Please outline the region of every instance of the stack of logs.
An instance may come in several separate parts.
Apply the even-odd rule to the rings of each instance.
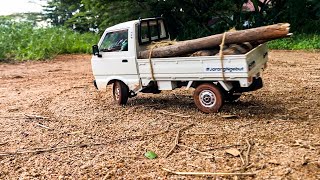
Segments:
[[[272,40],[282,38],[289,37],[293,34],[289,32],[290,28],[290,24],[286,23],[281,23],[272,25],[249,29],[237,31],[230,31],[223,34],[219,34],[191,40],[181,41],[176,43],[172,45],[159,47],[152,49],[151,57],[156,58],[170,57],[187,56],[185,55],[194,56],[211,56],[219,54],[220,46],[224,39],[222,55],[245,54],[258,45],[266,42]],[[150,50],[139,51],[139,58],[144,59],[149,58],[150,54]]]

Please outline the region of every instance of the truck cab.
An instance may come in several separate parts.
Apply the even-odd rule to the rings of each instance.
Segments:
[[[162,18],[151,18],[153,19],[135,20],[119,24],[106,29],[101,38],[97,46],[94,46],[96,54],[92,58],[92,68],[98,90],[104,90],[108,84],[114,83],[114,81],[119,80],[126,84],[131,89],[136,88],[140,83],[139,71],[137,61],[137,53],[142,50],[146,50],[147,46],[153,41],[157,41],[165,39],[170,39],[166,27]]]
[[[206,113],[217,112],[222,106],[224,101],[232,101],[238,99],[243,92],[256,90],[262,87],[262,80],[259,75],[266,66],[267,58],[267,49],[266,45],[261,45],[244,55],[235,55],[225,56],[222,61],[218,56],[184,57],[155,58],[143,59],[139,59],[138,55],[140,51],[148,50],[148,46],[153,42],[161,41],[170,39],[164,19],[160,18],[149,18],[130,21],[107,28],[104,32],[98,44],[93,46],[92,67],[94,78],[94,84],[98,90],[105,90],[108,85],[113,85],[113,97],[116,103],[122,105],[127,103],[128,98],[136,96],[139,93],[159,93],[163,90],[172,90],[177,88],[186,87],[186,89],[195,88],[194,96],[196,105],[201,111]]]

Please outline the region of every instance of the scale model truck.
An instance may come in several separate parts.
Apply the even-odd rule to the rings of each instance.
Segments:
[[[231,55],[225,55],[222,60],[218,55],[214,56],[182,57],[172,57],[143,59],[139,58],[139,52],[147,50],[148,45],[153,41],[169,40],[169,35],[163,18],[150,18],[130,21],[107,28],[103,34],[98,44],[93,46],[93,56],[91,60],[95,87],[99,90],[106,90],[107,85],[113,85],[113,97],[115,102],[120,105],[126,104],[129,98],[136,96],[139,93],[159,93],[163,90],[173,90],[179,88],[186,87],[183,89],[195,88],[193,95],[195,104],[199,110],[205,113],[209,113],[218,112],[225,101],[234,101],[241,97],[242,93],[256,90],[262,88],[263,84],[260,76],[266,65],[268,57],[268,50],[266,44],[261,44],[245,54]]]

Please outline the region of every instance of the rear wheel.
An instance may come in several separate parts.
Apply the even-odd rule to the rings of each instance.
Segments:
[[[201,111],[205,113],[214,113],[219,111],[223,104],[224,100],[223,94],[219,87],[213,84],[206,83],[198,86],[195,90],[193,96],[195,104],[198,108]]]
[[[127,103],[129,95],[129,90],[127,86],[127,85],[120,81],[116,81],[115,83],[114,81],[113,88],[113,97],[115,101],[118,105],[125,105]]]

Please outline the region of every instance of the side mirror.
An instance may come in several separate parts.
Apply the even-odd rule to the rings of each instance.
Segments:
[[[98,57],[102,57],[102,56],[99,52],[99,50],[98,45],[93,45],[92,47],[93,55],[97,55]]]

